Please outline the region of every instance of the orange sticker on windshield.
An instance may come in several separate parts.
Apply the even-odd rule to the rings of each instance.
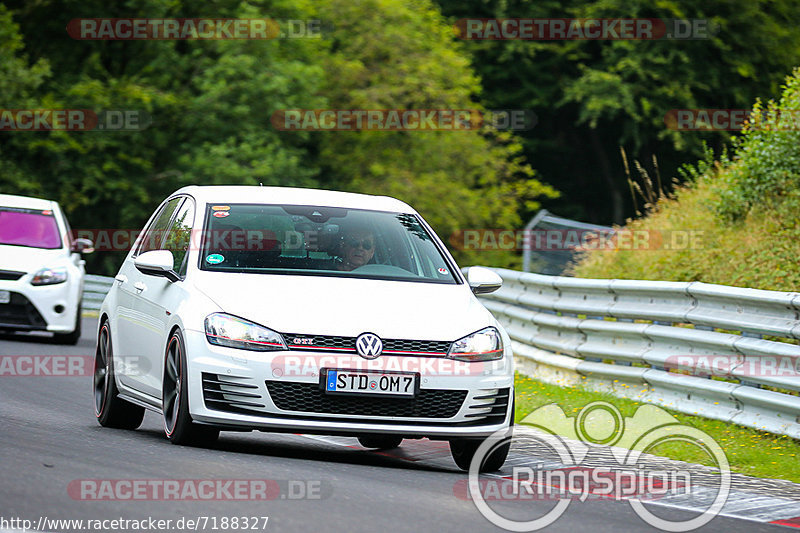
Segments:
[[[224,205],[218,205],[210,207],[215,211],[228,211],[230,210],[230,206]]]

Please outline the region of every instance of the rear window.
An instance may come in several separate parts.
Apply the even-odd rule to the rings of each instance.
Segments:
[[[414,214],[309,206],[246,204],[221,204],[207,206],[199,261],[201,270],[251,273],[332,276],[455,284],[457,280],[450,266],[428,232]]]
[[[0,207],[0,245],[10,245],[46,249],[57,249],[62,247],[62,241],[59,229],[53,212],[49,210],[38,210],[4,207]]]

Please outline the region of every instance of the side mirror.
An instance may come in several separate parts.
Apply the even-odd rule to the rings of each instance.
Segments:
[[[92,240],[84,238],[76,238],[72,243],[71,247],[71,251],[82,254],[89,254],[95,251],[94,246]]]
[[[165,250],[156,250],[143,253],[134,260],[134,264],[137,269],[144,274],[148,275],[165,277],[173,282],[180,281],[180,277],[174,270],[174,259],[171,251]]]
[[[502,286],[503,280],[496,272],[484,267],[475,266],[467,269],[466,275],[468,284],[474,294],[485,294],[494,292]]]

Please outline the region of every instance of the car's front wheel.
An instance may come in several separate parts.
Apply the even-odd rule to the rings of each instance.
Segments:
[[[113,347],[109,325],[106,320],[102,325],[99,332],[94,367],[94,389],[95,413],[98,421],[102,426],[126,429],[137,429],[141,424],[144,417],[144,408],[130,403],[118,397],[118,391],[114,376]]]
[[[450,449],[452,457],[459,468],[468,472],[472,461],[479,447],[483,442],[483,440],[460,439],[454,439],[450,441]],[[506,442],[496,447],[490,449],[488,456],[484,457],[479,469],[480,472],[493,472],[499,470],[503,465],[509,452],[510,446],[510,442]]]
[[[203,426],[193,422],[189,413],[188,396],[188,374],[187,370],[185,346],[181,332],[177,329],[170,337],[167,347],[163,377],[162,394],[162,407],[165,431],[166,435],[173,444],[188,445],[198,445],[209,444],[218,438],[219,430],[209,426]]]
[[[403,439],[402,437],[387,435],[366,435],[357,437],[360,445],[366,448],[379,449],[393,449],[399,447]]]
[[[483,442],[481,439],[453,439],[449,441],[451,454],[458,467],[465,471],[469,470],[472,461],[478,449]],[[499,444],[495,443],[489,450],[490,453],[484,457],[479,469],[480,472],[493,472],[499,470],[503,465],[509,453],[511,442],[509,432],[507,438],[499,440]],[[511,408],[511,420],[509,430],[514,427],[515,407],[515,400]]]

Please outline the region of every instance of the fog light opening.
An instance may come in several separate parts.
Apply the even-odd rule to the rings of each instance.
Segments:
[[[65,307],[62,305],[57,305],[54,307],[54,311],[58,314],[60,314],[64,312],[65,311]]]

